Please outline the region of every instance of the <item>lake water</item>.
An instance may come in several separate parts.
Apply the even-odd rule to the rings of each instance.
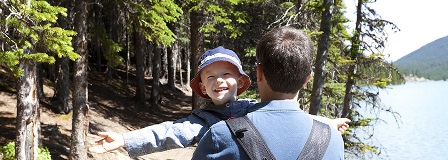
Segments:
[[[383,123],[375,125],[375,136],[377,140],[386,150],[388,157],[383,155],[380,159],[405,160],[448,160],[448,82],[442,81],[434,82],[416,82],[393,86],[389,89],[380,91],[380,96],[384,105],[391,107],[401,115],[402,123],[396,124],[392,115],[382,114],[379,116],[386,120],[387,124]]]

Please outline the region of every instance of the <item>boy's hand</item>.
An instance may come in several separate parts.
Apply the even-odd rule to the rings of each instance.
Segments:
[[[332,121],[332,122],[336,127],[338,131],[342,134],[348,129],[346,128],[349,128],[348,122],[349,124],[351,121],[350,119],[346,118],[337,118],[330,121]]]
[[[92,147],[89,147],[89,151],[91,152],[98,153],[103,153],[112,151],[120,148],[125,146],[124,141],[122,134],[120,134],[112,132],[98,132],[98,136],[103,137],[103,139],[96,141],[93,144],[92,142]]]

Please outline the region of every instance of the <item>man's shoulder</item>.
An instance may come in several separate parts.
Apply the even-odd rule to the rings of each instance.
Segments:
[[[232,134],[225,121],[221,121],[211,126],[208,131],[204,137],[210,137],[205,140],[203,139],[204,141],[208,141],[208,143],[217,143],[218,146],[226,146],[230,145],[230,141],[232,141]]]
[[[228,128],[225,121],[223,120],[221,121],[220,121],[210,127],[210,130],[220,131],[223,130],[228,130]]]
[[[214,136],[219,136],[223,138],[231,138],[232,135],[231,132],[226,123],[225,120],[223,120],[215,124],[210,127],[210,134],[212,134]]]

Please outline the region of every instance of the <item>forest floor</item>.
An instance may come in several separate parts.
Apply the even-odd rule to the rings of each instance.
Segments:
[[[109,131],[121,133],[145,127],[154,124],[169,120],[175,120],[187,116],[191,111],[191,93],[186,89],[172,89],[166,85],[162,85],[160,90],[161,98],[161,106],[157,109],[148,109],[150,105],[145,109],[135,103],[134,97],[135,91],[135,85],[131,84],[128,86],[125,85],[126,80],[123,75],[116,74],[113,79],[108,80],[107,76],[101,73],[91,73],[88,80],[89,84],[88,91],[89,103],[90,109],[88,114],[90,123],[87,138],[88,143],[101,139],[95,134],[99,131]],[[53,108],[55,102],[52,98],[54,91],[50,85],[44,85],[45,99],[41,101],[41,111],[40,113],[42,144],[49,149],[53,160],[67,159],[70,152],[70,148],[72,121],[72,113],[66,114],[61,114]],[[14,141],[15,137],[16,109],[16,101],[15,80],[6,74],[6,72],[0,68],[0,146],[4,146],[8,142]],[[195,147],[189,147],[187,148],[177,149],[155,153],[139,157],[134,159],[160,160],[167,159],[174,160],[179,159],[190,159]],[[131,159],[123,148],[112,152],[102,154],[88,153],[89,159],[107,160],[111,159],[118,160],[126,160]],[[146,79],[146,88],[147,96],[149,97],[151,90],[152,79]],[[46,80],[45,84],[52,84],[50,81]],[[128,82],[132,83],[134,82],[131,78]]]

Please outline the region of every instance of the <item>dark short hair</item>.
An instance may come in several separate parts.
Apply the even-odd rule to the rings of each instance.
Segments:
[[[267,82],[273,91],[284,93],[296,93],[303,87],[306,82],[307,76],[311,73],[312,69],[313,52],[314,52],[312,40],[302,31],[292,27],[280,27],[269,32],[262,37],[257,46],[256,53],[256,58],[258,63],[261,63]]]

